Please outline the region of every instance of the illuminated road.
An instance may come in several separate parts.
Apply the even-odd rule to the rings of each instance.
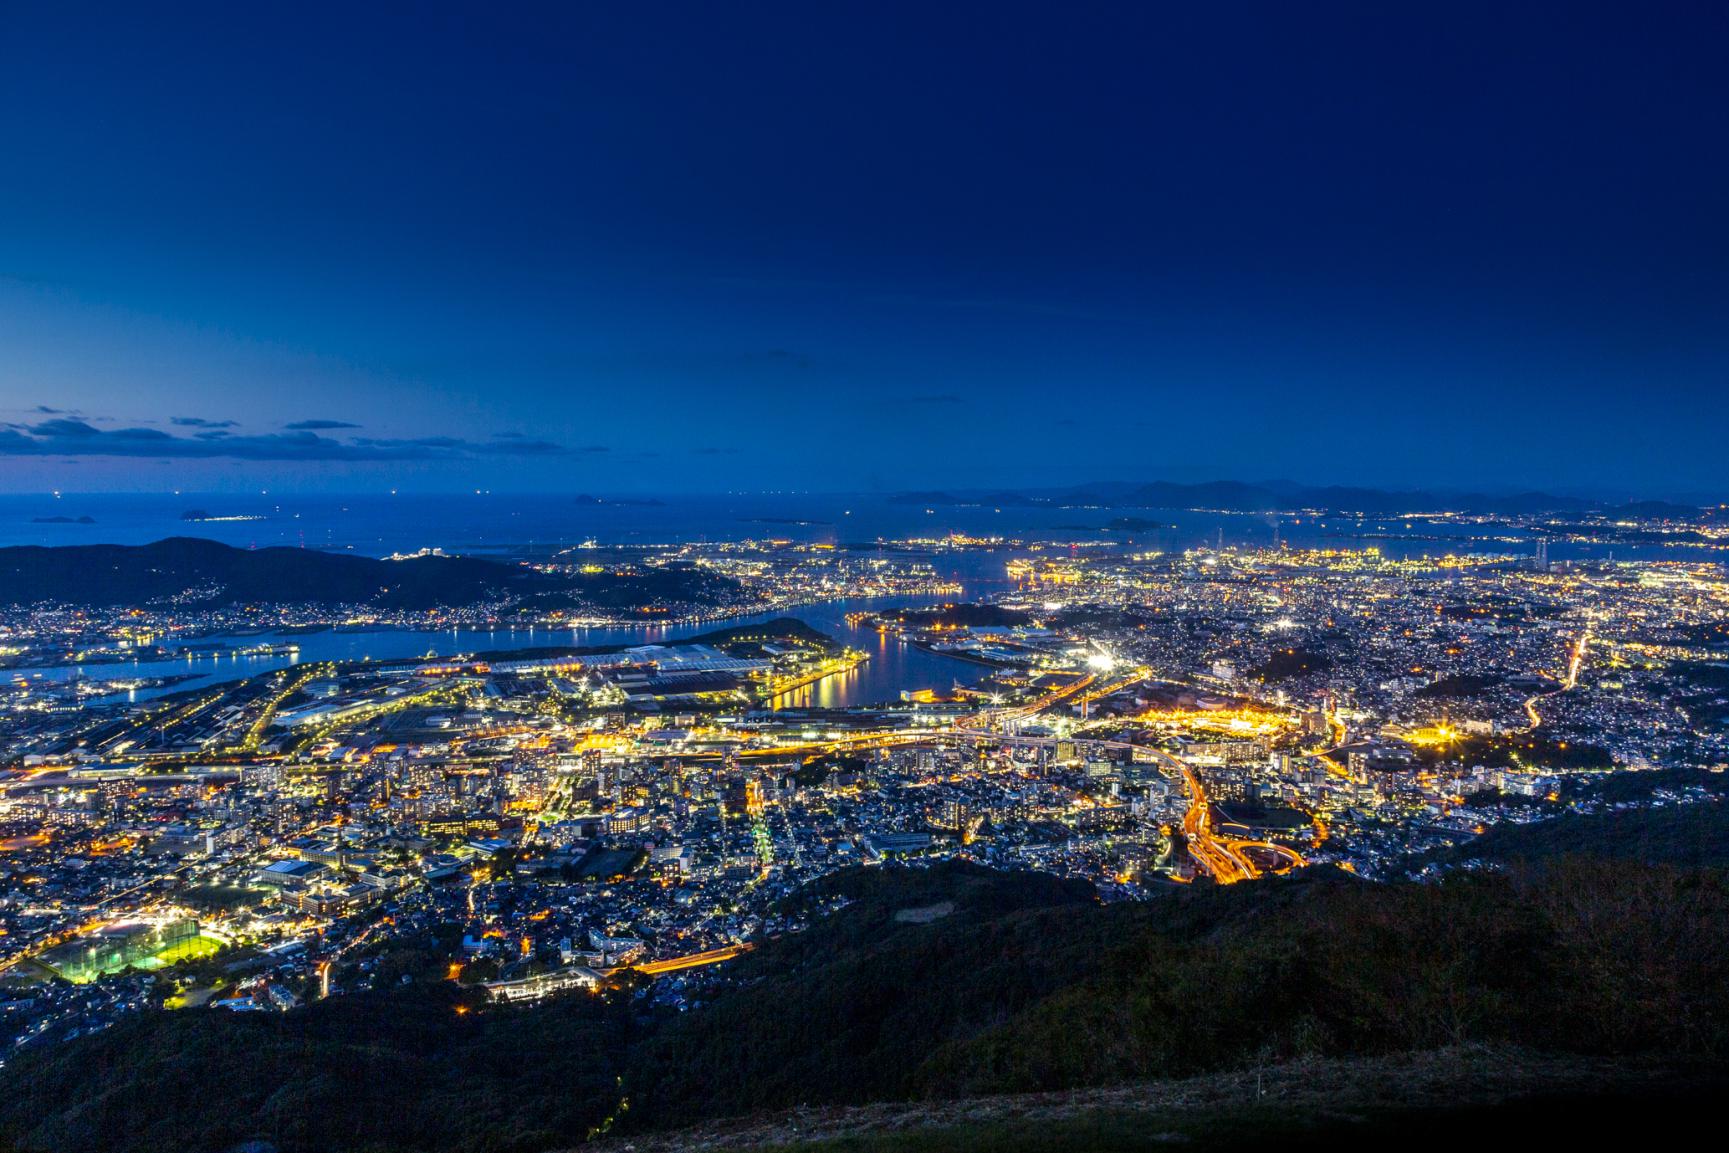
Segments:
[[[1182,823],[1190,853],[1201,870],[1222,884],[1251,879],[1267,872],[1282,872],[1308,864],[1302,856],[1288,847],[1261,841],[1217,837],[1211,828],[1211,806],[1198,776],[1188,765],[1162,750],[1120,741],[1077,741],[1098,749],[1128,750],[1152,755],[1185,779],[1192,800]],[[1009,736],[976,727],[1008,719],[1026,719],[1063,700],[1078,695],[1083,704],[1105,697],[1150,676],[1150,670],[1138,669],[1118,681],[1095,688],[1097,678],[1089,675],[1028,705],[988,712],[957,721],[951,732],[986,740],[1047,746],[1057,743],[1058,738]]]
[[[962,728],[977,724],[1023,719],[1036,715],[1055,704],[1084,690],[1096,682],[1096,677],[1089,674],[1070,684],[1057,689],[1029,704],[998,709],[992,709],[972,717],[961,718],[956,724]]]
[[[1210,803],[1195,774],[1185,766],[1182,771],[1190,790],[1191,802],[1184,816],[1182,828],[1190,855],[1202,871],[1221,884],[1247,879],[1254,875],[1253,868],[1246,860],[1240,859],[1212,836],[1210,826]]]
[[[1544,722],[1537,708],[1538,702],[1553,696],[1557,696],[1576,687],[1591,636],[1591,630],[1595,619],[1588,614],[1585,627],[1571,649],[1567,674],[1561,685],[1552,691],[1534,696],[1524,702],[1524,707],[1530,722],[1527,733],[1536,729]]]
[[[1185,779],[1191,799],[1182,827],[1190,852],[1203,872],[1223,884],[1258,877],[1268,872],[1280,873],[1308,865],[1306,859],[1292,848],[1269,842],[1217,836],[1212,830],[1210,802],[1198,777],[1190,766],[1163,750],[1122,741],[1088,740],[1081,738],[1074,743],[1100,750],[1127,750],[1153,756]],[[1058,743],[1059,738],[1008,735],[978,730],[956,729],[953,734],[996,742],[1049,747]]]
[[[732,959],[751,949],[751,944],[743,943],[689,955],[630,966],[637,971],[649,975],[656,975],[719,963]]]
[[[1256,878],[1266,872],[1282,872],[1307,865],[1306,860],[1293,849],[1268,842],[1215,836],[1211,827],[1211,805],[1197,776],[1192,769],[1166,754],[1160,753],[1168,762],[1180,768],[1190,788],[1191,803],[1184,816],[1183,829],[1191,854],[1203,871],[1221,884]],[[1268,863],[1264,865],[1257,863],[1257,858],[1265,858]]]
[[[859,733],[789,745],[737,749],[738,759],[769,759],[893,747],[914,744],[927,744],[948,735],[946,730],[927,730]],[[691,750],[672,750],[656,753],[661,759],[687,761],[703,761],[723,759],[727,753],[714,749]]]
[[[237,751],[247,753],[256,752],[265,734],[273,723],[282,704],[312,680],[320,676],[328,676],[334,671],[334,667],[325,663],[308,667],[297,677],[293,679],[280,691],[266,701],[259,715],[247,732]]]

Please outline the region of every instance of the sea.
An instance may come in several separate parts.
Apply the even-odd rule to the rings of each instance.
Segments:
[[[1388,555],[1407,557],[1470,553],[1530,556],[1535,544],[1510,528],[1476,529],[1421,520],[1009,505],[927,505],[874,494],[773,492],[613,497],[481,492],[458,494],[0,494],[0,545],[143,544],[173,536],[201,536],[241,548],[300,547],[378,556],[441,548],[446,553],[501,557],[542,557],[582,543],[621,547],[768,539],[889,550],[907,541],[964,536],[1005,542],[993,548],[919,550],[920,556],[973,598],[1006,587],[1006,563],[1032,547],[1177,551],[1202,546],[1380,547]],[[136,700],[265,673],[298,661],[448,655],[550,645],[646,644],[672,641],[717,627],[713,622],[672,627],[647,625],[557,630],[320,632],[187,637],[201,645],[298,644],[298,656],[187,655],[172,661],[6,671],[7,679],[189,677],[170,688],[137,690],[111,698]],[[850,611],[920,603],[905,597],[804,606],[785,613],[872,655],[857,671],[813,685],[789,704],[834,708],[896,700],[902,692],[977,681],[981,666],[931,653],[847,624]],[[1725,559],[1722,553],[1651,547],[1617,550],[1622,558]],[[1555,541],[1551,559],[1601,559],[1612,550],[1602,546]],[[1110,523],[1126,516],[1137,520],[1129,530]]]
[[[606,497],[478,492],[459,494],[308,494],[248,493],[0,494],[0,545],[141,544],[173,536],[200,536],[244,548],[303,547],[380,556],[429,548],[474,555],[536,555],[590,541],[622,546],[771,538],[835,544],[864,544],[956,534],[1048,543],[1112,541],[1147,549],[1175,550],[1203,545],[1260,546],[1276,543],[1346,547],[1376,544],[1395,556],[1469,551],[1532,551],[1515,530],[1497,530],[1497,537],[1475,538],[1466,526],[1438,525],[1426,520],[1019,505],[926,505],[881,494],[775,492]],[[1601,549],[1555,543],[1552,557],[1601,555]],[[1127,517],[1143,522],[1128,531],[1111,529],[1111,521]]]

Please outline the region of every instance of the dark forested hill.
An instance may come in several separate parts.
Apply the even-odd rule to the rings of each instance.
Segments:
[[[184,596],[202,604],[269,603],[363,604],[405,610],[467,606],[488,601],[527,598],[625,608],[672,599],[705,603],[731,583],[696,571],[656,570],[634,573],[554,576],[516,565],[469,557],[422,556],[396,561],[283,547],[246,550],[199,538],[171,538],[141,546],[97,545],[53,547],[23,546],[0,548],[0,603],[25,604],[51,602],[85,606],[139,605]]]
[[[1722,1054],[1729,1043],[1729,960],[1714,955],[1729,939],[1729,893],[1719,876],[1564,861],[1529,876],[1459,876],[1438,884],[1375,885],[1324,872],[1257,885],[1179,890],[1160,900],[1101,906],[1059,898],[983,914],[958,897],[954,912],[927,925],[901,924],[889,909],[929,907],[936,891],[872,894],[783,948],[762,950],[741,972],[749,987],[669,1023],[636,1050],[631,1075],[637,1118],[671,1123],[792,1106],[1052,1090],[1206,1071],[1309,1055],[1367,1055],[1484,1041],[1597,1053],[1640,1053],[1674,1045]]]
[[[461,1150],[465,1153],[527,1153],[577,1144],[618,1103],[618,1059],[625,1050],[625,1015],[615,1006],[585,996],[517,1012],[457,1012],[474,1004],[475,997],[444,983],[335,998],[286,1014],[239,1014],[209,1009],[135,1016],[103,1032],[45,1052],[11,1057],[0,1120],[7,1134],[31,1150],[221,1153],[252,1141],[287,1152],[339,1150]]]
[[[536,1151],[574,1146],[610,1117],[616,1132],[651,1133],[722,1117],[888,1101],[933,1102],[986,1094],[1075,1090],[1313,1061],[1354,1060],[1352,1078],[1401,1075],[1411,1056],[1485,1046],[1619,1067],[1664,1060],[1713,1069],[1729,1052],[1729,890],[1719,872],[1570,860],[1505,875],[1463,875],[1435,884],[1374,884],[1327,872],[1225,888],[1194,885],[1145,902],[1101,904],[1086,884],[951,863],[923,870],[889,868],[836,873],[793,900],[816,918],[808,931],[769,941],[712,978],[722,981],[687,1012],[649,1011],[626,990],[528,1008],[455,1007],[462,994],[443,982],[338,998],[279,1016],[193,1010],[138,1016],[95,1036],[10,1056],[0,1076],[0,1136],[26,1148],[217,1153],[254,1138],[281,1150]]]
[[[1433,859],[1447,865],[1473,861],[1502,865],[1512,862],[1542,860],[1583,853],[1606,858],[1642,863],[1658,862],[1689,867],[1729,867],[1729,801],[1714,799],[1689,804],[1660,807],[1632,807],[1585,814],[1571,814],[1521,825],[1502,825],[1457,847],[1433,855]]]

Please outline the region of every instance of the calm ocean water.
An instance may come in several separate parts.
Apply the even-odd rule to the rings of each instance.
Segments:
[[[448,551],[485,554],[549,551],[589,540],[618,545],[775,538],[841,544],[965,533],[1045,541],[1132,541],[1136,548],[1181,549],[1223,540],[1228,545],[1266,545],[1278,537],[1293,544],[1361,544],[1366,533],[1386,551],[1406,555],[1478,549],[1527,551],[1521,547],[1448,536],[1423,525],[1387,520],[1328,519],[1087,508],[935,507],[901,504],[873,494],[767,494],[676,496],[598,503],[567,495],[485,494],[448,495],[102,494],[0,495],[0,545],[139,544],[177,535],[206,537],[241,547],[305,547],[381,555],[437,546]],[[1127,515],[1158,523],[1157,527],[1114,533],[1104,530],[1109,521]],[[183,520],[194,509],[220,519]]]
[[[138,701],[202,686],[239,680],[303,662],[400,659],[433,654],[441,656],[548,646],[594,646],[668,643],[717,628],[754,623],[784,615],[792,615],[848,645],[868,653],[871,659],[855,670],[801,690],[783,705],[833,707],[895,701],[903,689],[946,689],[957,680],[968,683],[983,675],[979,665],[925,651],[846,621],[846,614],[862,607],[883,608],[922,603],[928,598],[896,597],[805,606],[786,614],[760,614],[722,622],[668,627],[649,625],[556,630],[524,629],[416,631],[400,630],[199,636],[198,642],[223,641],[237,648],[289,642],[300,647],[297,657],[200,654],[179,659],[135,664],[101,664],[6,671],[5,676],[64,682],[73,677],[102,681],[147,676],[194,677],[163,689],[145,689],[127,693],[124,699]]]

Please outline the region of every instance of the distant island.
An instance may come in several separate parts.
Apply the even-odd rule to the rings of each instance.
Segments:
[[[96,522],[94,518],[88,515],[82,515],[75,517],[64,515],[55,515],[53,516],[41,516],[32,518],[30,523],[41,524],[63,524],[94,525]]]

